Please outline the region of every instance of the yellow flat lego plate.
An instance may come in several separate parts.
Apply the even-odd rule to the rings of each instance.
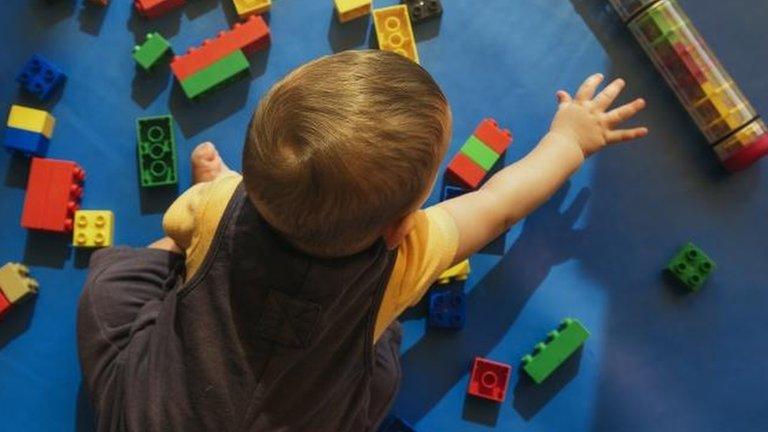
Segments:
[[[15,304],[25,300],[37,292],[38,284],[36,280],[29,277],[29,271],[27,267],[21,264],[9,262],[0,268],[0,289],[11,304]]]
[[[114,221],[114,216],[111,211],[103,210],[78,210],[75,214],[75,220],[73,236],[73,246],[80,247],[104,247],[113,245]]]
[[[244,19],[252,15],[261,14],[266,12],[270,10],[271,6],[271,0],[233,0],[233,3],[240,18]]]
[[[52,115],[45,111],[17,105],[12,105],[7,124],[10,127],[25,130],[42,134],[47,138],[52,138],[55,123],[55,119]]]
[[[374,23],[378,42],[380,50],[391,51],[400,54],[419,64],[419,59],[414,36],[408,12],[407,6],[403,5],[395,6],[377,9],[373,11]]]
[[[339,21],[343,23],[363,16],[370,13],[372,8],[372,0],[334,0],[334,2]]]

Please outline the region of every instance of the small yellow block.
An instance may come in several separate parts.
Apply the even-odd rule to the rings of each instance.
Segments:
[[[103,210],[79,210],[75,212],[75,220],[73,236],[73,246],[80,247],[104,247],[113,245],[114,221],[114,216],[111,211]]]
[[[25,300],[37,293],[38,286],[38,282],[29,276],[29,270],[24,264],[9,262],[0,268],[0,289],[11,304],[15,304]]]
[[[43,134],[47,138],[52,138],[55,125],[55,119],[52,115],[45,111],[17,105],[12,105],[7,124],[10,127]]]
[[[372,10],[379,49],[386,51],[391,51],[402,55],[419,64],[419,59],[414,36],[406,4]]]
[[[252,15],[261,14],[266,12],[270,10],[271,6],[271,0],[233,0],[233,3],[236,9],[238,15],[242,20]]]
[[[448,269],[441,274],[438,278],[437,283],[442,285],[447,284],[454,280],[462,281],[467,279],[471,271],[470,263],[468,259],[467,259]]]
[[[337,12],[338,20],[343,23],[361,17],[370,13],[372,9],[372,0],[334,0],[335,8]]]

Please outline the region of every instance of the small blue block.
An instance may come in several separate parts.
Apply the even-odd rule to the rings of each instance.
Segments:
[[[45,156],[47,153],[50,140],[42,134],[21,129],[7,127],[5,132],[4,145],[8,150],[22,153],[26,155]]]
[[[409,424],[400,418],[393,415],[389,415],[384,421],[377,432],[416,432],[414,428]]]
[[[16,80],[25,90],[33,94],[40,100],[47,100],[59,86],[65,82],[66,76],[58,67],[41,56],[34,53],[17,77]]]
[[[459,187],[453,186],[445,186],[442,193],[441,201],[445,201],[449,199],[455,198],[464,194],[468,192],[468,190]]]
[[[443,292],[436,292],[430,293],[428,323],[431,327],[455,329],[460,329],[464,327],[466,314],[466,297],[464,293],[460,291],[447,291]]]

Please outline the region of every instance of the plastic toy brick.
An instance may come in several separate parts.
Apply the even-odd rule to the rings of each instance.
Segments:
[[[24,228],[66,233],[72,231],[74,213],[77,209],[83,192],[82,183],[85,178],[85,173],[75,162],[51,159],[33,158],[30,170],[27,189],[21,220],[21,224]]]
[[[271,6],[271,0],[232,0],[234,4],[237,13],[240,18],[244,19],[252,15],[262,14],[270,10]]]
[[[33,295],[37,293],[38,287],[38,282],[30,276],[28,268],[22,264],[10,262],[0,267],[0,288],[4,297],[10,304],[14,305],[24,301]]]
[[[464,327],[466,314],[466,297],[463,292],[449,291],[444,292],[436,292],[430,293],[428,320],[428,324],[432,327],[454,329],[460,329]]]
[[[164,116],[137,118],[137,138],[140,182],[142,187],[151,187],[176,184],[178,180],[177,175],[177,165],[176,146],[174,136],[172,118],[169,114]]]
[[[89,0],[91,3],[102,6],[107,6],[109,1],[110,0]]]
[[[506,364],[493,361],[480,357],[476,357],[473,362],[472,368],[469,381],[468,394],[497,402],[503,402],[505,398],[508,386],[508,382],[511,372],[511,366]]]
[[[27,91],[35,95],[40,100],[47,100],[66,80],[66,75],[56,66],[38,54],[34,54],[26,64],[21,72],[16,79],[19,84]]]
[[[7,313],[11,306],[11,304],[2,292],[2,290],[0,287],[0,319]]]
[[[373,10],[373,19],[379,47],[380,50],[391,51],[400,54],[419,64],[419,59],[414,36],[408,12],[408,8],[404,5],[397,5]]]
[[[501,156],[491,148],[486,145],[472,134],[461,148],[461,152],[472,160],[484,170],[489,171]]]
[[[383,421],[381,426],[379,427],[378,432],[416,432],[414,428],[408,423],[404,420],[396,416],[390,415]]]
[[[172,10],[185,4],[185,0],[134,0],[134,5],[138,13],[146,18],[151,19],[156,18]]]
[[[179,82],[187,97],[191,99],[198,98],[223,85],[247,74],[249,70],[249,63],[243,52],[238,50],[200,71]]]
[[[698,291],[705,282],[710,274],[716,267],[716,263],[709,258],[703,251],[691,243],[687,243],[678,252],[669,263],[667,267],[670,272],[681,282],[693,291]]]
[[[200,47],[190,48],[186,54],[174,58],[171,63],[171,68],[177,80],[182,81],[197,72],[238,50],[242,50],[247,55],[257,50],[266,48],[270,42],[270,30],[266,23],[261,16],[253,15],[246,22],[235,24],[231,30],[220,33],[217,38],[204,41]]]
[[[45,111],[17,105],[12,105],[7,122],[7,126],[41,134],[48,138],[52,138],[55,125],[55,119],[52,115]]]
[[[411,21],[415,24],[438,17],[442,14],[443,10],[442,5],[440,0],[402,0],[401,3],[407,5],[409,14]]]
[[[509,130],[500,128],[495,120],[489,118],[481,121],[474,132],[474,136],[496,152],[496,153],[501,154],[505,152],[513,140],[513,135]]]
[[[370,13],[372,9],[372,0],[334,0],[335,7],[337,14],[338,20],[343,23],[366,15]]]
[[[589,332],[584,328],[578,320],[566,318],[557,329],[549,333],[545,342],[538,343],[535,347],[533,353],[522,357],[523,368],[530,377],[537,383],[541,383],[553,372],[584,343],[589,336]]]
[[[447,284],[454,280],[462,281],[467,280],[469,273],[470,275],[471,269],[470,264],[468,259],[461,262],[441,273],[437,281],[437,284]]]
[[[447,172],[450,177],[456,181],[460,182],[465,187],[471,189],[476,189],[480,184],[486,174],[486,171],[461,152],[458,152],[454,157],[447,167]]]
[[[445,201],[449,199],[455,198],[464,194],[468,192],[467,190],[459,187],[449,185],[444,187],[441,196],[441,201]]]
[[[105,210],[78,210],[75,214],[75,220],[73,236],[73,246],[80,247],[103,247],[112,246],[113,242],[114,222],[114,215],[111,211]]]
[[[132,54],[136,62],[146,71],[150,70],[152,68],[166,55],[171,51],[170,43],[158,33],[157,32],[147,34],[144,44],[134,47]]]
[[[32,132],[25,130],[8,127],[5,131],[4,142],[4,147],[10,151],[16,152],[30,156],[46,156],[49,146],[49,139],[39,133]]]

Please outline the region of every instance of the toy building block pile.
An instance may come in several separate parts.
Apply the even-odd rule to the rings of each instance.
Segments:
[[[450,162],[447,168],[448,175],[463,186],[470,189],[476,189],[511,143],[513,138],[509,130],[499,128],[497,122],[492,119],[484,119]]]
[[[50,141],[53,135],[55,124],[55,119],[52,115],[45,111],[17,105],[12,105],[8,118],[4,141],[4,147],[10,151],[20,153],[29,156],[45,156],[48,150]]]
[[[265,13],[269,11],[271,7],[271,0],[232,0],[238,15],[240,19],[245,19],[251,16]]]
[[[16,79],[23,89],[32,94],[38,99],[42,101],[48,100],[58,88],[62,86],[66,80],[66,75],[55,65],[38,54],[34,54],[26,64],[21,72]]]
[[[10,262],[0,267],[0,318],[12,307],[26,300],[38,292],[38,284],[36,280],[30,277],[29,270],[27,267],[19,263]]]
[[[669,263],[667,267],[668,271],[678,280],[692,291],[698,291],[706,281],[710,274],[716,267],[716,263],[709,258],[703,251],[691,243],[687,243],[678,252]]]
[[[186,54],[175,57],[171,63],[171,68],[174,74],[188,98],[193,99],[198,98],[231,81],[248,73],[249,65],[246,55],[265,48],[270,44],[270,34],[269,27],[261,16],[251,16],[246,22],[235,24],[231,30],[220,33],[216,38],[207,40],[199,47],[189,49]]]
[[[171,52],[172,52],[170,43],[158,33],[154,31],[154,33],[147,34],[145,41],[141,45],[134,47],[132,55],[136,62],[140,66],[146,71],[151,70],[160,60]]]
[[[171,115],[138,118],[136,122],[137,134],[138,158],[140,182],[142,187],[152,187],[177,184],[178,180],[177,159],[177,153],[173,130],[173,124]]]

